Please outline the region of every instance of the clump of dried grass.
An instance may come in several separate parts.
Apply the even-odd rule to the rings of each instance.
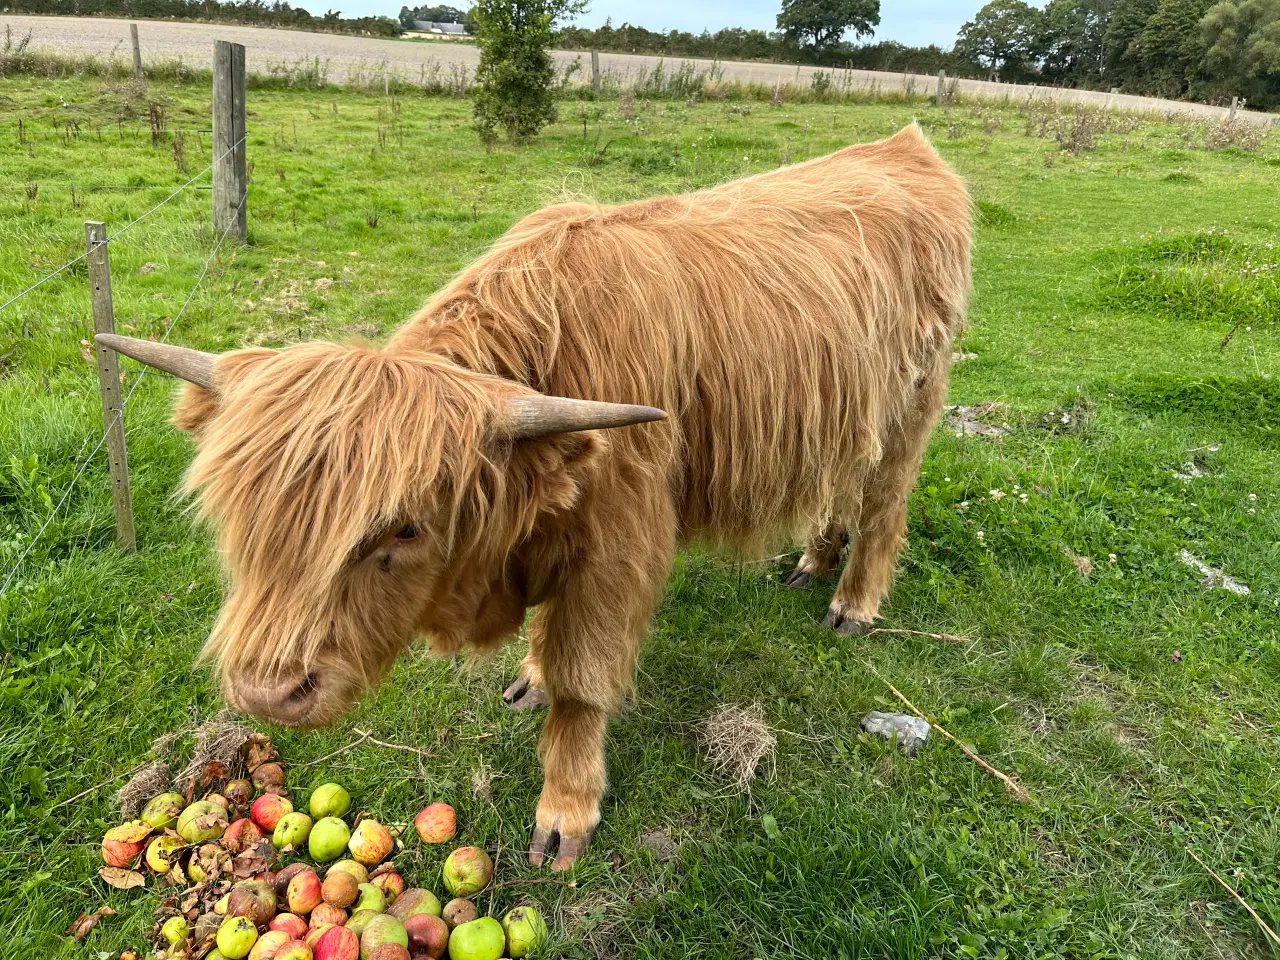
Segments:
[[[170,782],[170,770],[166,760],[156,760],[135,771],[128,781],[119,791],[116,798],[123,820],[132,820],[136,818],[143,805],[151,799],[167,790]]]
[[[1218,150],[1234,146],[1250,152],[1257,151],[1266,137],[1266,128],[1247,120],[1237,118],[1224,120],[1216,126],[1209,128],[1205,135],[1204,143],[1207,150]]]
[[[147,801],[168,789],[171,781],[170,768],[174,745],[184,736],[187,730],[179,730],[160,735],[153,740],[149,751],[156,759],[134,771],[127,783],[118,791],[116,800],[124,820],[133,820]]]
[[[709,764],[718,775],[727,780],[738,793],[748,793],[761,761],[767,760],[773,765],[777,743],[776,735],[765,719],[762,707],[758,703],[747,706],[735,705],[722,706],[701,723],[699,737]]]
[[[489,802],[492,798],[492,784],[495,775],[493,769],[483,762],[471,773],[471,784],[474,795],[482,801]]]
[[[178,775],[175,782],[185,784],[198,777],[211,762],[225,765],[228,778],[242,777],[245,772],[242,747],[254,732],[252,728],[233,719],[234,713],[225,709],[197,728],[191,759]]]

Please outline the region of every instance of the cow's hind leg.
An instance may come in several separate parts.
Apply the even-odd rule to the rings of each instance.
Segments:
[[[501,696],[509,709],[518,711],[536,709],[546,706],[549,702],[543,685],[540,665],[535,646],[531,643],[529,653],[524,659],[515,677]]]
[[[879,613],[879,605],[889,591],[897,556],[906,532],[906,516],[908,496],[916,481],[924,451],[946,393],[947,383],[946,370],[943,366],[920,384],[905,415],[884,440],[882,460],[866,479],[855,530],[850,533],[850,553],[825,619],[825,624],[843,634],[862,634],[870,630]]]
[[[843,524],[833,521],[813,535],[795,568],[783,581],[784,585],[791,588],[799,589],[808,585],[812,579],[826,577],[833,573],[838,563],[840,554],[848,540],[847,532]]]

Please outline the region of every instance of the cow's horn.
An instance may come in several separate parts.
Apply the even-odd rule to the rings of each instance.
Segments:
[[[529,439],[560,433],[620,427],[665,419],[667,414],[662,410],[647,406],[580,400],[560,397],[540,396],[518,396],[511,400],[508,409],[510,434],[516,438]]]
[[[101,333],[94,336],[97,343],[153,367],[210,390],[214,390],[213,367],[217,355],[154,341],[138,339],[114,334]]]

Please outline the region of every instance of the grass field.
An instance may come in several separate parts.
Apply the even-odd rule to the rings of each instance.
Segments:
[[[616,103],[564,103],[561,120],[530,149],[484,151],[473,134],[466,100],[384,97],[344,91],[250,91],[249,245],[224,249],[175,328],[173,341],[210,350],[315,337],[378,337],[522,215],[571,191],[614,201],[714,184],[888,134],[917,115],[980,201],[975,298],[951,402],[1006,404],[987,415],[1007,437],[936,435],[910,509],[912,529],[884,626],[968,638],[947,642],[909,633],[841,639],[820,627],[830,587],[778,588],[795,556],[746,564],[693,551],[680,558],[644,655],[635,702],[613,723],[604,825],[572,877],[554,878],[522,863],[537,790],[538,717],[506,713],[497,696],[521,651],[459,669],[413,654],[340,725],[322,732],[273,731],[297,789],[338,778],[381,820],[406,820],[430,797],[455,802],[464,837],[501,850],[495,911],[528,900],[554,919],[550,954],[574,957],[1207,958],[1268,956],[1260,929],[1185,852],[1191,846],[1274,925],[1280,924],[1280,644],[1276,629],[1280,531],[1277,229],[1280,135],[1253,150],[1205,150],[1203,128],[1129,119],[1063,137],[1098,141],[1078,154],[1039,134],[1072,120],[961,106],[945,114],[926,104],[802,105],[642,102],[629,120]],[[99,837],[118,818],[110,785],[57,810],[55,804],[146,761],[151,740],[220,708],[214,684],[192,665],[222,590],[208,535],[192,527],[173,493],[191,447],[165,420],[172,383],[149,375],[129,404],[128,437],[140,551],[117,552],[102,458],[79,481],[0,601],[0,951],[6,957],[96,956],[144,942],[155,894],[109,891],[95,878]],[[0,84],[0,302],[83,250],[83,220],[123,226],[208,163],[207,89],[8,78]],[[81,355],[90,317],[82,263],[0,313],[0,576],[9,571],[66,488],[101,428],[93,365]],[[206,191],[189,189],[110,245],[117,326],[136,336],[160,335],[182,305],[213,245]],[[743,798],[712,775],[697,745],[697,723],[722,703],[760,703],[779,740],[776,762]],[[899,706],[872,668],[1034,796],[1022,804],[940,736],[909,760],[857,731],[864,712]],[[1206,586],[1178,556],[1183,549],[1251,586],[1248,596]],[[116,909],[80,947],[61,934],[74,916],[105,902]],[[354,728],[429,751],[430,759],[364,745],[303,768],[355,739]],[[439,857],[412,846],[401,860],[410,880],[436,885]],[[660,859],[638,839],[661,829],[679,845],[673,859]],[[153,141],[145,119],[149,99],[165,109],[166,131]]]

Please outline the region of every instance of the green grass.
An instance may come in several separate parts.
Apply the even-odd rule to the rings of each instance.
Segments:
[[[969,637],[963,644],[908,634],[841,639],[820,628],[830,587],[785,592],[775,582],[792,559],[743,564],[694,551],[680,557],[644,654],[635,701],[613,722],[604,826],[569,884],[521,862],[538,787],[538,717],[505,713],[497,695],[521,651],[462,668],[408,654],[387,684],[332,730],[272,732],[288,760],[301,765],[348,744],[354,727],[431,752],[429,760],[365,745],[290,775],[298,791],[332,777],[350,786],[360,809],[404,821],[430,797],[456,803],[464,838],[501,847],[500,879],[544,882],[498,887],[494,910],[531,900],[552,917],[556,951],[571,957],[1263,957],[1268,949],[1255,925],[1183,851],[1190,844],[1274,925],[1280,924],[1280,710],[1276,580],[1279,569],[1275,310],[1221,342],[1249,304],[1274,305],[1274,254],[1280,143],[1275,133],[1259,152],[1198,150],[1203,130],[1150,122],[1101,134],[1095,151],[1064,153],[1011,110],[895,105],[640,104],[632,121],[613,103],[572,103],[532,148],[485,152],[471,129],[468,101],[263,88],[249,97],[249,245],[225,249],[174,331],[174,341],[206,349],[385,333],[522,215],[570,192],[615,201],[718,183],[887,134],[917,115],[980,200],[975,299],[951,402],[1002,401],[1012,433],[1000,441],[938,434],[928,453],[886,626]],[[207,533],[194,529],[173,493],[191,447],[165,420],[172,383],[144,379],[127,413],[139,552],[118,553],[101,458],[77,485],[0,602],[0,935],[5,957],[80,957],[142,944],[156,894],[107,891],[96,878],[98,840],[117,817],[108,787],[55,811],[51,806],[146,760],[152,738],[218,710],[216,688],[192,662],[219,603],[221,583]],[[171,132],[152,144],[139,91],[128,84],[9,77],[0,86],[0,301],[82,251],[84,219],[124,225],[204,166],[210,148],[205,87],[152,85],[171,130],[183,130],[186,170],[176,162]],[[101,425],[92,366],[80,353],[91,322],[82,264],[0,313],[0,571],[8,571],[64,490]],[[188,190],[111,244],[117,327],[138,336],[159,335],[180,308],[213,244],[206,191]],[[775,770],[742,799],[714,778],[697,747],[696,724],[723,702],[761,702],[780,739]],[[1036,797],[1024,805],[938,736],[909,761],[857,732],[865,711],[899,706],[868,664]],[[1251,585],[1249,597],[1204,588],[1176,556],[1185,548]],[[116,909],[79,948],[60,934],[76,914],[106,902]],[[439,856],[413,847],[401,860],[411,881],[436,885]],[[637,838],[661,828],[681,843],[676,859],[661,863]],[[491,803],[472,793],[472,776],[493,772]],[[147,186],[147,190],[72,190],[66,184]],[[1083,579],[1065,551],[1093,560]]]

